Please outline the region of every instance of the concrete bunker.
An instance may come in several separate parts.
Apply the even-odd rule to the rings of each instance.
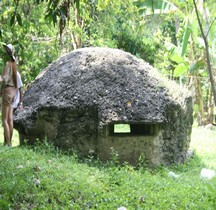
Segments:
[[[164,163],[183,162],[185,161],[187,151],[189,147],[192,124],[192,99],[189,92],[175,83],[163,78],[159,72],[147,63],[121,50],[105,48],[83,48],[72,52],[58,59],[42,71],[26,92],[24,96],[24,109],[20,112],[16,113],[14,124],[20,135],[20,140],[21,144],[25,141],[32,144],[38,139],[43,140],[46,136],[48,141],[52,142],[58,147],[65,149],[76,149],[81,156],[87,156],[89,152],[97,154],[100,159],[105,161],[110,159],[112,150],[115,150],[119,155],[119,160],[122,162],[126,161],[132,164],[136,164],[141,155],[150,163],[155,165]],[[118,128],[122,126],[126,128],[122,130]]]

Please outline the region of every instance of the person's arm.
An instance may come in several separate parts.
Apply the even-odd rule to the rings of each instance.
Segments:
[[[23,107],[23,98],[22,87],[19,88],[19,94],[20,92],[19,96],[21,96],[19,98],[18,109],[22,109]]]

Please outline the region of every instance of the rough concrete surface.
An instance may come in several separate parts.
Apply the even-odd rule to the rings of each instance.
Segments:
[[[110,148],[114,148],[119,154],[120,161],[127,161],[133,163],[137,162],[140,155],[144,155],[146,159],[153,164],[169,163],[176,162],[184,162],[189,145],[192,122],[192,99],[189,92],[175,83],[170,81],[165,78],[155,69],[147,63],[126,52],[115,49],[93,47],[76,50],[66,55],[61,57],[42,71],[31,85],[24,95],[24,110],[15,114],[15,128],[19,131],[21,144],[26,140],[30,143],[34,143],[35,139],[42,139],[46,138],[57,146],[66,149],[76,149],[82,156],[88,155],[90,150],[105,160],[110,159]],[[137,125],[147,125],[147,128],[155,130],[151,135],[147,133],[140,133],[116,135],[105,131],[115,123],[134,125],[136,130]]]

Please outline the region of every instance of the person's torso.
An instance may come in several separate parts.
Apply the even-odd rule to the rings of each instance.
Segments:
[[[13,73],[12,64],[11,62],[7,62],[2,76],[3,80],[3,86],[15,86],[14,80],[13,77]]]

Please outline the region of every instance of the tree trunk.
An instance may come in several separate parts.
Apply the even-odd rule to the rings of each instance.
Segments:
[[[211,84],[211,87],[214,99],[214,104],[216,107],[216,94],[215,83],[211,67],[211,65],[209,51],[208,41],[207,37],[204,33],[201,21],[200,22],[200,18],[198,12],[197,6],[195,0],[193,0],[194,5],[198,22],[201,32],[205,45],[205,49],[207,62],[207,67],[208,71]]]
[[[194,103],[196,100],[196,103],[198,107],[197,113],[195,113],[197,118],[197,121],[199,126],[204,125],[206,120],[205,115],[204,104],[203,99],[203,95],[201,79],[199,74],[199,70],[196,70],[192,75],[191,80],[190,78],[189,88],[192,92],[193,89]],[[195,47],[195,43],[193,37],[193,30],[191,33],[190,46],[191,44],[190,50],[191,48],[189,55],[190,65],[192,65],[197,62],[197,59],[199,58],[196,57],[197,53]]]
[[[199,113],[198,114],[198,119],[199,117],[198,122],[199,126],[203,125],[203,123],[204,125],[206,120],[205,117],[204,106],[202,96],[202,91],[200,78],[198,75],[196,78],[196,98],[198,106]]]
[[[76,49],[81,48],[82,44],[81,37],[80,39],[80,34],[79,34],[76,32],[72,31],[71,34],[72,44],[74,49]],[[75,16],[74,19],[74,26],[78,28],[82,28],[83,26],[82,27],[83,20],[81,23],[80,18],[79,9],[79,5],[76,5],[74,9]]]
[[[209,90],[210,94],[209,92],[208,105],[207,104],[208,109],[208,118],[207,119],[209,123],[213,123],[213,119],[214,109],[213,96],[212,98],[213,95],[211,89]]]

